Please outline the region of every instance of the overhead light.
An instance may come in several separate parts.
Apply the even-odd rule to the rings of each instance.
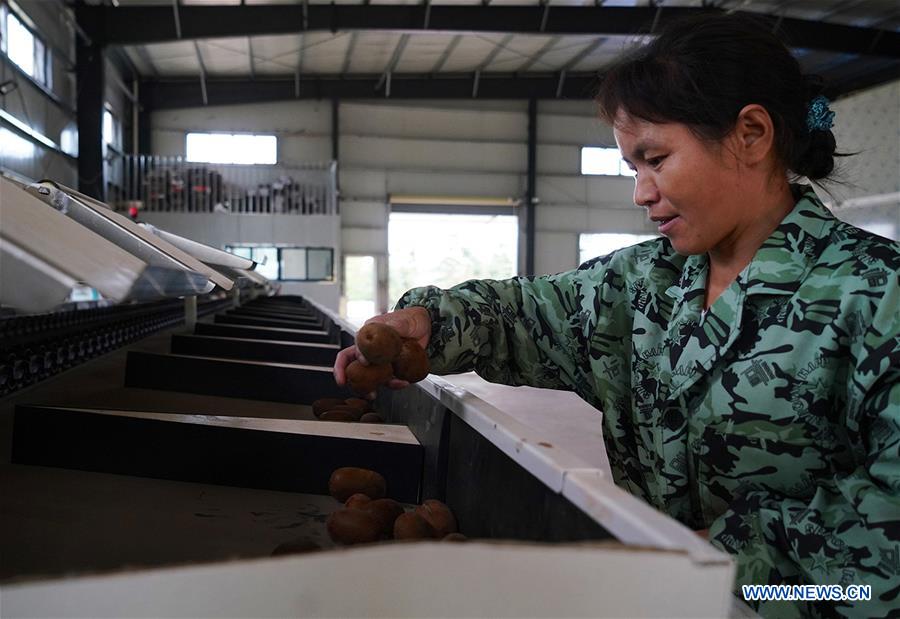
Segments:
[[[8,80],[0,83],[0,95],[6,95],[14,91],[17,87],[17,83],[12,80]]]

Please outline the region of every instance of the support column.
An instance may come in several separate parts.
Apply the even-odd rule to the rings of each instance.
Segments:
[[[336,162],[339,160],[339,141],[340,137],[339,128],[339,98],[332,98],[332,128],[331,132],[332,144],[332,160]],[[339,178],[340,168],[339,164],[337,167],[335,180],[336,188],[339,192],[340,187]]]
[[[197,296],[184,296],[185,320],[185,331],[193,332],[197,322],[198,310]]]
[[[536,226],[535,222],[536,194],[536,159],[537,137],[537,98],[530,98],[528,105],[528,144],[527,148],[528,156],[527,168],[526,211],[525,240],[525,276],[531,276],[535,275],[535,248]]]
[[[89,41],[80,36],[76,38],[76,65],[77,101],[76,105],[79,149],[78,160],[79,191],[104,202],[106,185],[104,165],[104,149],[102,131],[102,123],[104,103],[105,77],[104,46],[96,40]],[[92,33],[99,32],[94,23],[97,12],[85,10],[92,8],[78,5],[76,9],[76,18],[82,30]]]

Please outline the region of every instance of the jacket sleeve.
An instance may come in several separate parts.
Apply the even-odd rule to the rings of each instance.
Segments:
[[[864,338],[851,381],[847,428],[848,434],[858,433],[864,447],[852,472],[819,482],[811,501],[801,501],[756,488],[740,495],[709,529],[710,540],[716,546],[735,555],[737,562],[737,595],[741,597],[741,585],[759,584],[870,585],[871,601],[810,602],[766,602],[758,605],[762,616],[793,616],[900,617],[900,318],[897,314],[898,298],[883,298],[880,311]]]
[[[433,372],[439,374],[461,373],[473,370],[489,382],[559,389],[575,389],[584,378],[582,369],[587,367],[587,339],[593,320],[582,287],[583,279],[603,267],[596,264],[593,270],[580,269],[554,275],[531,278],[519,277],[503,280],[471,280],[445,290],[431,286],[410,290],[397,302],[397,307],[424,306],[432,317],[432,332],[428,350]]]

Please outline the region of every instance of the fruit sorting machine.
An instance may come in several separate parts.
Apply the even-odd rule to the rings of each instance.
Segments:
[[[403,391],[380,390],[372,406],[386,424],[321,421],[312,412],[314,400],[354,396],[334,383],[330,368],[339,349],[353,343],[356,329],[329,311],[302,297],[275,296],[254,273],[196,247],[193,256],[151,232],[136,234],[128,221],[99,235],[142,257],[131,273],[137,282],[144,266],[164,255],[180,261],[185,270],[219,280],[214,289],[200,282],[193,314],[167,296],[184,290],[159,288],[145,302],[0,319],[6,378],[0,404],[0,597],[9,616],[462,616],[724,616],[730,612],[731,561],[686,529],[613,485],[604,470],[527,420],[528,406],[463,378],[431,376]],[[337,549],[325,530],[326,517],[342,505],[327,493],[332,471],[349,466],[376,470],[387,480],[387,496],[407,506],[438,498],[450,507],[467,542],[380,543]],[[29,259],[60,265],[60,255],[31,249]],[[103,208],[72,192],[55,188],[83,207]],[[569,423],[564,407],[549,406],[559,423]],[[104,275],[88,263],[77,278]],[[285,547],[322,550],[282,556]],[[113,221],[107,212],[88,216]],[[123,286],[123,301],[135,287]],[[38,186],[26,196],[38,200]]]

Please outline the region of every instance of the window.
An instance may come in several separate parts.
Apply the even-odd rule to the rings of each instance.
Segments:
[[[633,176],[636,175],[622,159],[618,148],[600,147],[583,147],[581,157],[581,174],[586,175]]]
[[[292,281],[330,281],[334,280],[333,269],[333,248],[278,247],[272,246],[236,246],[226,245],[224,250],[252,260],[258,263],[256,271],[271,280]]]
[[[650,239],[657,238],[658,235],[614,233],[591,233],[579,235],[579,265],[593,258],[606,255],[616,250],[634,245]]]
[[[235,164],[275,164],[277,160],[277,139],[275,135],[232,134],[222,133],[188,133],[186,137],[186,156],[188,161],[195,162]]]
[[[502,279],[515,276],[517,271],[518,217],[513,215],[473,215],[391,212],[389,220],[388,234],[389,246],[389,301],[394,304],[405,291],[411,288],[432,284],[446,289],[469,279]]]
[[[118,119],[108,106],[103,109],[102,129],[103,141],[105,145],[112,146],[115,150],[120,148],[120,129]]]
[[[5,9],[5,24],[5,51],[10,60],[14,63],[23,71],[41,84],[47,84],[46,58],[47,60],[46,48],[43,42],[39,39],[10,11]]]

